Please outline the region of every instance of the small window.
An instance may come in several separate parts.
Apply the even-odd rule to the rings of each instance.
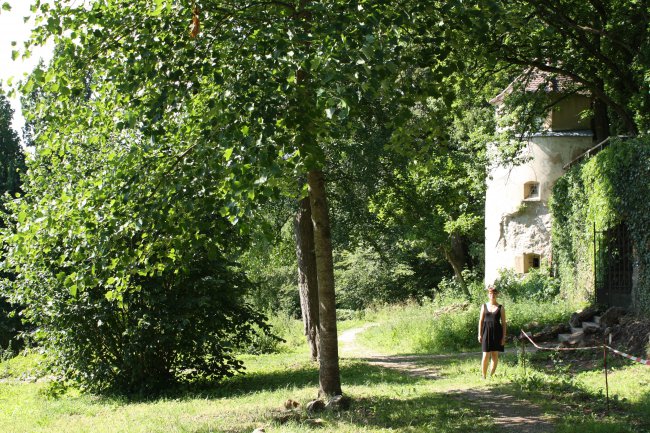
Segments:
[[[539,189],[539,183],[537,182],[527,182],[524,186],[524,199],[527,200],[539,200],[540,196]]]
[[[530,253],[532,254],[524,254],[523,267],[525,268],[523,269],[524,273],[528,273],[531,269],[539,269],[541,264],[541,256],[538,254]]]

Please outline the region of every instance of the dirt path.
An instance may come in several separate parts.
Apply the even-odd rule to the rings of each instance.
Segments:
[[[485,387],[476,388],[457,389],[445,392],[449,397],[461,400],[473,406],[477,406],[492,416],[495,425],[502,431],[508,433],[550,433],[554,431],[554,427],[551,421],[545,417],[541,409],[528,401],[518,399],[509,394]],[[350,329],[339,335],[340,352],[342,356],[352,358],[361,358],[371,365],[398,370],[406,374],[433,379],[440,376],[439,369],[434,366],[419,366],[418,361],[426,360],[464,357],[469,356],[476,357],[478,364],[481,352],[473,353],[463,353],[448,355],[421,355],[389,356],[374,352],[362,346],[356,341],[358,335],[376,324],[369,324],[359,328]]]

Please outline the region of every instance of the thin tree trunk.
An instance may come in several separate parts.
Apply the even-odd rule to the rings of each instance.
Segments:
[[[304,330],[311,353],[312,360],[318,360],[318,335],[319,317],[318,286],[316,267],[316,258],[314,248],[314,232],[311,217],[311,210],[308,196],[299,201],[299,208],[294,221],[294,229],[296,240],[296,250],[298,266],[298,285]]]
[[[331,232],[323,173],[319,170],[311,169],[308,174],[308,181],[312,218],[314,229],[315,250],[318,280],[319,310],[319,380],[320,386],[319,395],[332,396],[342,394],[341,387],[339,364],[335,299],[333,263],[331,239]]]
[[[606,104],[600,99],[596,98],[594,101],[594,115],[593,119],[594,125],[593,129],[595,142],[599,143],[601,142],[610,136],[610,125],[608,113],[608,108]]]

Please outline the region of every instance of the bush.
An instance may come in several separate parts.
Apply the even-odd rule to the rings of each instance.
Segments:
[[[459,283],[454,277],[444,277],[438,286],[438,291],[436,297],[437,304],[450,304],[467,300]],[[462,273],[468,289],[472,301],[482,303],[486,298],[486,293],[482,277],[477,270],[464,269]]]
[[[538,301],[552,301],[556,299],[560,292],[560,283],[559,279],[549,276],[547,270],[543,269],[533,269],[529,272],[522,275],[518,274],[511,270],[501,270],[499,276],[494,285],[502,295],[515,302],[527,300]]]
[[[435,287],[446,270],[441,269],[440,265],[423,258],[397,254],[380,255],[374,247],[361,245],[351,250],[340,250],[335,253],[335,276],[337,288],[337,307],[342,309],[355,310],[362,310],[376,304],[397,303],[432,295]]]
[[[228,209],[220,188],[224,179],[204,173],[218,173],[211,149],[198,147],[181,159],[174,158],[182,149],[151,148],[169,145],[165,142],[140,142],[137,135],[123,134],[117,142],[102,135],[91,147],[88,143],[70,143],[68,138],[40,144],[39,151],[31,163],[24,196],[7,203],[13,219],[4,233],[4,272],[16,274],[15,281],[6,278],[0,291],[14,303],[24,305],[24,317],[34,325],[33,339],[46,351],[54,376],[73,381],[89,391],[148,395],[180,382],[221,379],[243,369],[236,355],[250,345],[253,334],[270,330],[263,316],[244,301],[253,284],[227,254],[238,251],[247,241]]]
[[[256,333],[246,351],[249,354],[276,353],[288,352],[302,346],[306,347],[306,338],[303,331],[303,325],[302,320],[293,318],[292,312],[281,311],[269,314],[269,324],[272,334],[261,332]]]
[[[243,275],[223,262],[206,260],[194,262],[186,274],[177,275],[170,271],[154,278],[138,278],[133,284],[139,289],[126,292],[120,300],[106,298],[104,287],[90,288],[74,296],[55,279],[44,279],[38,292],[29,296],[30,304],[27,314],[38,327],[35,338],[47,351],[53,372],[62,378],[79,383],[82,388],[94,391],[146,394],[159,391],[182,381],[219,379],[241,369],[243,364],[234,357],[238,349],[248,345],[255,330],[261,333],[269,332],[261,314],[256,313],[239,299],[247,284]]]

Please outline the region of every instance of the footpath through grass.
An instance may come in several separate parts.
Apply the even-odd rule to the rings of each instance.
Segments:
[[[0,363],[0,432],[23,433],[105,433],[109,432],[140,433],[206,433],[210,432],[249,433],[261,426],[268,432],[485,432],[503,432],[503,427],[494,425],[496,414],[482,407],[479,401],[465,398],[462,390],[470,389],[491,396],[503,394],[513,395],[537,405],[552,419],[558,432],[593,433],[603,432],[638,433],[650,431],[650,368],[619,359],[610,361],[613,365],[610,375],[611,412],[605,417],[602,369],[597,354],[585,354],[579,359],[561,358],[553,354],[539,353],[528,359],[525,374],[517,354],[503,355],[498,376],[487,381],[480,379],[477,355],[457,354],[443,357],[421,356],[415,362],[435,372],[431,378],[412,376],[398,370],[371,365],[360,359],[342,359],[341,374],[344,392],[352,398],[351,410],[310,415],[301,408],[316,395],[318,378],[317,365],[309,361],[304,345],[295,351],[286,346],[282,353],[243,357],[249,372],[215,384],[178,391],[161,398],[137,401],[80,394],[75,389],[53,396],[47,381],[33,382],[23,378],[33,376],[35,357],[20,357]],[[419,312],[414,305],[375,314],[368,318],[374,321],[383,315],[399,322]],[[290,416],[284,413],[283,402],[288,399],[298,401],[303,406]],[[368,344],[376,338],[371,335],[386,324],[365,331],[370,335],[361,338]],[[404,352],[411,353],[421,350],[404,344]],[[372,351],[382,352],[377,345],[371,344]],[[364,324],[359,320],[349,326]],[[428,313],[420,311],[420,318]]]

